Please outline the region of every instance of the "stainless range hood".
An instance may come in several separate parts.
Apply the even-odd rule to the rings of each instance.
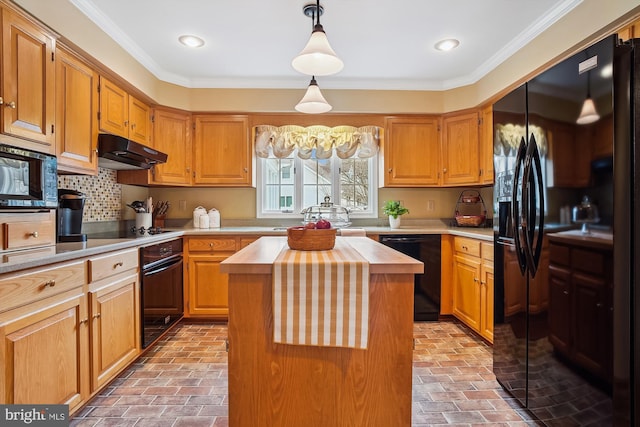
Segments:
[[[122,137],[110,134],[99,134],[98,139],[98,162],[99,166],[104,168],[118,170],[150,169],[153,165],[167,162],[167,154],[163,153],[139,143],[127,139]]]

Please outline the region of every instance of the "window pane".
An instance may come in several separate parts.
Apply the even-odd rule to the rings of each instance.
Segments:
[[[356,159],[346,159],[341,161],[340,174],[340,205],[350,208],[353,211],[358,211],[367,210],[369,205],[369,161],[365,159]]]

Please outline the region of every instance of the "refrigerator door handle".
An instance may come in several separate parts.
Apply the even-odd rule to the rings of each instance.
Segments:
[[[541,255],[544,226],[544,189],[542,177],[542,170],[540,156],[536,141],[532,134],[530,138],[524,163],[523,182],[526,182],[526,193],[523,192],[523,205],[524,215],[526,219],[526,227],[523,227],[525,253],[527,265],[532,277],[535,277]]]
[[[521,273],[525,274],[527,263],[525,251],[523,247],[523,241],[525,237],[522,230],[526,227],[526,222],[521,204],[525,194],[526,186],[524,180],[520,181],[522,175],[521,174],[526,155],[526,142],[524,137],[522,137],[520,143],[517,153],[514,172],[514,181],[512,191],[511,205],[514,234],[514,245],[518,263]],[[518,195],[520,192],[520,198]]]

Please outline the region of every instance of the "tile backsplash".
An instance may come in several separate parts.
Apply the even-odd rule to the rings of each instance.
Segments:
[[[70,175],[60,175],[58,178],[58,188],[63,189],[70,189],[82,192],[87,196],[83,213],[83,222],[92,222],[117,221],[121,219],[121,207],[122,185],[117,183],[117,171],[100,168],[97,176]]]

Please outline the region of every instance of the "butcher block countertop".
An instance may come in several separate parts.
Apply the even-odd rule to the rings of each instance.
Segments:
[[[423,273],[424,269],[423,263],[381,244],[374,241],[367,237],[342,237],[338,236],[335,241],[344,242],[354,249],[369,262],[370,274],[410,274]],[[259,239],[251,245],[229,257],[221,263],[220,268],[222,273],[267,274],[271,274],[272,265],[282,250],[287,248],[287,237],[273,236],[266,236]]]

